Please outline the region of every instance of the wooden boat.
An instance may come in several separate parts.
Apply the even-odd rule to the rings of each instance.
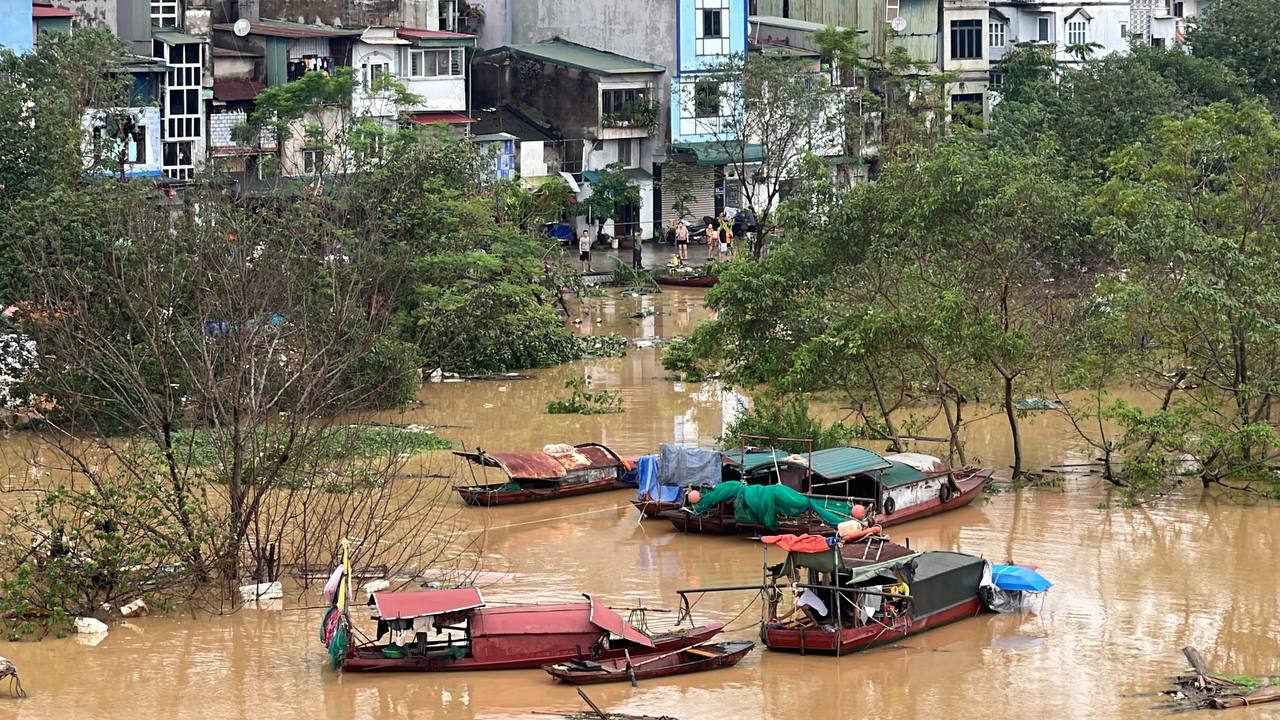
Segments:
[[[766,481],[768,477],[755,472],[759,468],[785,458],[787,453],[780,451],[770,451],[757,448],[748,448],[744,450],[721,452],[722,464],[720,481],[744,480],[748,482]],[[682,479],[678,479],[679,485],[663,485],[658,489],[664,493],[668,490],[681,498],[677,500],[657,500],[647,496],[633,500],[631,504],[642,513],[644,518],[667,518],[666,513],[680,510],[684,506],[683,493],[685,487],[702,490],[704,486],[696,484],[690,485]],[[666,453],[669,446],[664,445],[662,450]]]
[[[735,665],[755,647],[755,643],[750,641],[731,641],[719,643],[704,644],[669,653],[642,655],[632,655],[628,658],[599,661],[577,660],[543,666],[543,670],[559,681],[577,685],[648,679],[720,669]]]
[[[654,280],[660,285],[683,287],[689,287],[706,288],[714,286],[718,281],[718,275],[685,276],[665,274],[654,274]]]
[[[468,505],[489,506],[539,501],[617,489],[626,468],[626,462],[605,445],[587,443],[575,446],[548,446],[548,448],[562,448],[564,452],[515,453],[457,452],[453,453],[481,466],[499,468],[508,478],[508,482],[467,486],[458,486],[454,488]]]
[[[855,446],[818,450],[808,455],[793,455],[783,460],[761,466],[754,474],[763,475],[763,479],[751,478],[748,482],[782,483],[813,498],[862,504],[874,518],[874,523],[887,527],[945,512],[967,505],[980,495],[992,476],[992,470],[972,467],[951,470],[940,458],[916,453],[902,453],[883,456]],[[740,533],[779,533],[835,535],[836,529],[822,523],[815,517],[781,518],[775,528],[735,521],[732,502],[696,515],[685,508],[661,514],[681,531],[723,534]]]
[[[392,631],[392,643],[374,641],[352,647],[343,663],[342,669],[353,672],[423,672],[533,668],[577,659],[603,661],[626,657],[627,653],[649,655],[672,652],[708,641],[722,630],[722,624],[709,624],[661,634],[648,634],[631,625],[603,604],[585,595],[586,602],[499,607],[487,606],[478,588],[373,593],[373,617],[378,623],[377,639]]]
[[[873,564],[858,561],[856,549],[852,557],[844,552],[853,546],[847,546],[840,553],[840,563],[831,560],[836,553],[790,553],[786,565],[801,567],[806,562],[796,556],[811,555],[822,570],[809,566],[818,576],[819,582],[798,584],[822,595],[832,617],[832,623],[820,625],[805,621],[797,626],[774,621],[764,624],[761,635],[767,648],[777,651],[842,655],[898,641],[905,637],[978,615],[984,608],[979,589],[987,562],[980,557],[956,552],[934,551],[915,553]],[[889,589],[907,577],[908,594],[898,594]],[[777,617],[775,600],[772,615]]]

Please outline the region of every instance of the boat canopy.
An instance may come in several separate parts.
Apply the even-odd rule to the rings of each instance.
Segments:
[[[745,453],[738,451],[730,451],[723,454],[726,462],[738,467],[742,475],[746,475],[762,467],[775,465],[775,462],[780,463],[788,457],[788,452],[779,450],[773,451],[765,451],[749,450]]]
[[[671,444],[662,444],[660,448],[658,482],[663,485],[669,485],[685,487],[690,485],[713,486],[719,483],[722,478],[723,457],[719,451],[688,447]]]
[[[809,569],[824,573],[834,573],[838,560],[841,570],[852,570],[856,581],[861,581],[911,561],[920,554],[901,545],[889,542],[879,543],[860,542],[847,544],[837,550],[815,553],[790,552],[779,571],[789,575],[794,567]]]
[[[937,457],[922,453],[905,452],[885,455],[884,459],[891,462],[904,464],[910,466],[923,473],[932,474],[947,472],[949,468],[945,462]]]
[[[454,589],[394,592],[382,592],[374,593],[374,602],[379,618],[384,620],[407,619],[445,614],[475,609],[484,606],[484,601],[479,588],[467,587]]]
[[[588,602],[547,605],[494,607],[481,609],[471,617],[470,628],[472,638],[527,637],[545,635],[597,635],[602,631],[646,647],[653,647],[653,640],[630,625],[606,606],[588,597]]]
[[[916,560],[914,576],[910,581],[910,594],[913,600],[912,610],[916,618],[928,615],[969,599],[975,595],[982,582],[987,563],[983,558],[963,553],[946,551],[927,551]]]
[[[851,446],[846,446],[816,451],[808,455],[794,454],[787,457],[786,462],[808,467],[816,474],[828,479],[835,480],[863,473],[891,468],[892,464],[883,457],[873,451]]]
[[[655,647],[652,639],[647,635],[641,632],[622,619],[619,615],[600,602],[584,594],[590,604],[590,622],[595,625],[607,631],[613,636],[647,647]]]
[[[455,452],[454,454],[479,465],[499,468],[512,479],[543,480],[554,480],[566,477],[569,472],[588,469],[615,467],[625,465],[621,457],[605,446],[591,443],[577,446],[555,445],[546,447],[543,452],[527,453],[487,453],[481,450],[474,452]]]
[[[884,487],[889,488],[898,487],[925,479],[927,475],[910,465],[892,460],[890,467],[881,473],[880,480]]]

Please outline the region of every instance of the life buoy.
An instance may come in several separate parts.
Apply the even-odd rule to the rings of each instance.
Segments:
[[[884,498],[882,510],[884,515],[892,515],[896,508],[896,504],[892,496],[887,496]]]
[[[949,485],[944,483],[940,488],[939,493],[939,499],[942,504],[945,504],[952,499],[952,491]]]

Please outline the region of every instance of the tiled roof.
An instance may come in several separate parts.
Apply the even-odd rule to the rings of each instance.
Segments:
[[[32,7],[32,12],[33,18],[69,18],[79,16],[78,12],[57,7],[55,7],[48,3],[33,2]]]

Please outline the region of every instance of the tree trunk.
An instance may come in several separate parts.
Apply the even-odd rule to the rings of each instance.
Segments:
[[[948,460],[950,464],[954,465],[957,459],[962,466],[967,464],[962,444],[959,438],[959,419],[961,410],[958,401],[953,415],[949,398],[948,385],[939,378],[939,398],[949,430],[949,455]]]
[[[892,447],[895,452],[904,452],[901,438],[892,419],[891,414],[884,400],[880,385],[875,372],[870,363],[864,360],[863,364],[871,383],[885,427],[892,443]]]
[[[1014,456],[1013,472],[1012,476],[1015,480],[1023,474],[1022,465],[1022,450],[1020,433],[1013,401],[1013,377],[1004,375],[1004,406],[1011,432]]]

